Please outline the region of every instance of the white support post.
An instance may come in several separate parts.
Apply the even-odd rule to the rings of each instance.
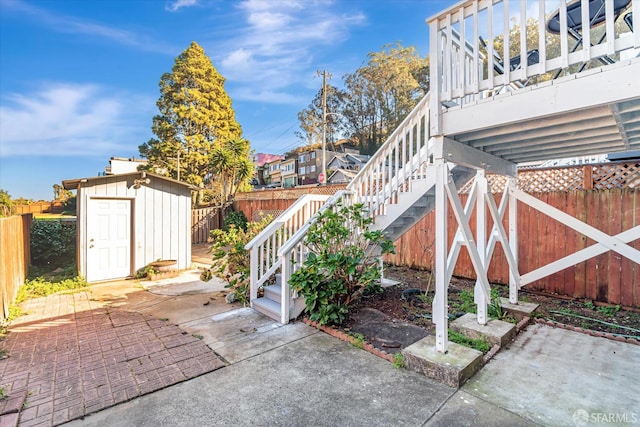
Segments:
[[[290,303],[291,295],[289,282],[289,278],[291,277],[293,268],[292,261],[287,253],[282,256],[281,271],[281,302],[280,300],[281,308],[281,324],[288,324],[290,319]]]
[[[509,246],[517,268],[518,265],[518,244],[517,221],[517,199],[512,190],[515,190],[517,186],[517,175],[509,179],[507,183],[509,195],[508,208]],[[520,279],[510,273],[509,278],[509,300],[511,304],[518,304],[518,292]]]
[[[448,294],[448,282],[446,281],[447,271],[447,196],[445,187],[448,176],[447,164],[444,159],[439,158],[435,160],[436,175],[435,192],[435,247],[436,292],[433,304],[433,321],[436,326],[436,351],[442,353],[446,353],[448,349]],[[440,143],[442,143],[442,138],[438,138]]]
[[[495,204],[494,198],[487,194],[486,199],[488,208],[494,222],[494,227],[496,239],[501,243],[509,266],[509,272],[510,276],[516,284],[520,282],[520,276],[516,259],[511,252],[511,248],[506,231],[502,223],[502,216]]]
[[[488,194],[488,186],[485,171],[481,169],[476,172],[477,193],[476,210],[476,217],[477,221],[476,236],[477,249],[480,255],[480,261],[485,270],[489,262],[486,255],[487,251],[486,238],[486,212],[485,199]],[[482,289],[480,279],[477,279],[474,289],[474,301],[477,306],[477,323],[485,326],[487,322],[487,311],[488,301]],[[488,197],[492,197],[490,193]]]
[[[256,245],[251,248],[250,259],[250,304],[253,304],[253,302],[257,297],[258,291],[257,287],[258,275],[258,253],[259,245]]]

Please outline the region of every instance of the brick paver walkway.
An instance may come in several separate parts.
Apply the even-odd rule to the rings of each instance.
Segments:
[[[222,367],[224,364],[211,349],[198,339],[187,334],[174,325],[148,315],[107,307],[90,300],[88,291],[72,294],[51,296],[29,301],[24,308],[32,314],[20,319],[21,323],[13,325],[4,339],[0,341],[0,349],[10,357],[0,360],[0,384],[10,396],[9,400],[0,401],[0,427],[13,426],[57,425]]]

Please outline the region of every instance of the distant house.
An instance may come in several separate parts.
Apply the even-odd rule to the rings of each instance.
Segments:
[[[146,165],[149,161],[142,159],[131,158],[115,157],[111,157],[109,161],[110,165],[105,168],[105,175],[114,175],[130,173],[138,171],[138,167]]]
[[[330,184],[338,184],[347,183],[351,182],[358,172],[352,170],[342,169],[338,169],[332,172],[327,181],[329,185]]]
[[[288,188],[295,187],[297,184],[296,158],[290,158],[282,161],[281,164],[281,173],[282,177],[283,187]]]
[[[265,170],[265,165],[276,161],[285,159],[283,155],[279,155],[263,153],[255,153],[251,159],[255,166],[254,177],[256,180],[258,185],[265,185],[270,183],[265,180],[265,177],[269,176],[268,170]]]
[[[312,149],[299,152],[297,161],[298,165],[297,177],[298,181],[298,185],[314,184],[318,182],[318,175],[321,170],[321,164],[322,150],[318,149]]]
[[[276,160],[271,162],[265,163],[263,166],[263,178],[265,185],[273,187],[279,187],[282,185],[281,160]]]
[[[134,275],[137,270],[156,260],[175,260],[177,269],[189,269],[191,261],[191,191],[196,189],[190,185],[162,176],[143,171],[88,178],[72,179],[63,181],[63,187],[68,190],[77,190],[77,262],[79,274],[91,282],[129,277]]]
[[[354,171],[358,171],[367,163],[371,156],[358,154],[348,153],[336,153],[327,165],[327,169],[331,171],[340,169]]]

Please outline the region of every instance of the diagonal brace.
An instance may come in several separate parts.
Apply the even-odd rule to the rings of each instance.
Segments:
[[[494,224],[492,228],[487,246],[486,259],[485,265],[488,265],[490,261],[494,251],[497,238],[496,236],[498,231],[494,218]],[[508,199],[508,183],[503,193],[498,210],[498,215],[501,222],[504,217],[506,211]]]
[[[461,229],[458,227],[453,239],[452,245],[447,258],[447,278],[446,282],[449,283],[452,277],[461,247],[464,241]],[[464,214],[467,223],[468,222],[477,198],[477,183],[475,179],[465,205]]]
[[[597,243],[588,247],[543,266],[521,276],[519,286],[521,287],[540,279],[577,264],[591,258],[599,255],[610,250],[601,243]],[[621,233],[617,234],[615,238],[626,243],[640,239],[640,225]]]
[[[455,217],[466,245],[480,285],[486,299],[490,301],[490,289],[485,268],[482,264],[475,240],[466,217],[454,183],[450,175],[445,186],[448,197],[452,206]]]
[[[628,245],[618,238],[609,235],[583,222],[568,214],[541,201],[517,188],[516,188],[511,190],[517,199],[539,211],[561,222],[584,235],[607,247],[608,249],[616,252],[628,258],[636,263],[640,264],[640,251]]]
[[[517,262],[511,251],[511,249],[507,240],[507,234],[502,223],[501,217],[498,212],[495,202],[491,194],[487,194],[486,199],[489,210],[494,222],[494,228],[497,228],[497,238],[501,244],[507,260],[512,277],[517,284],[520,279]]]

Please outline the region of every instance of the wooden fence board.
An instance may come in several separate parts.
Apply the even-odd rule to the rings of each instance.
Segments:
[[[627,306],[633,305],[634,280],[633,273],[634,273],[633,264],[628,262],[620,261],[620,272],[621,276],[620,281],[620,304]],[[633,197],[625,197],[624,191],[621,197],[621,212],[623,212],[621,223],[621,229],[626,230],[631,228],[634,226],[633,209]]]
[[[563,238],[565,251],[561,256],[566,256],[576,251],[576,233],[569,226],[564,226],[561,238]],[[570,296],[574,296],[575,292],[575,282],[574,278],[576,274],[576,269],[574,265],[565,269],[562,273],[562,281],[565,293]],[[566,213],[574,217],[576,216],[576,201],[574,196],[576,192],[564,192],[563,195],[565,209]]]
[[[16,297],[19,289],[26,279],[30,262],[30,233],[32,221],[32,214],[25,214],[23,215],[16,215],[6,218],[0,218],[0,320],[6,319],[9,314],[9,307]]]
[[[221,219],[222,213],[220,209],[216,207],[206,207],[208,208],[192,209],[191,228],[191,244],[202,243],[206,243],[210,236],[210,231],[216,229],[221,228],[223,224]]]
[[[596,276],[597,268],[597,257],[593,257],[586,261],[585,297],[589,299],[596,299],[597,293],[597,280]],[[586,216],[588,224],[593,225],[596,223],[598,216],[599,202],[598,193],[599,192],[589,191],[586,200]],[[593,245],[595,243],[592,239],[586,238],[586,247]]]
[[[606,281],[607,300],[616,301],[620,301],[621,273],[621,263],[622,265],[621,255],[612,251],[608,251],[608,267]],[[608,226],[608,235],[616,235],[623,231],[621,228],[622,217],[622,197],[621,193],[616,191],[609,194],[609,210],[608,215],[609,219]],[[621,214],[615,214],[619,211]]]

